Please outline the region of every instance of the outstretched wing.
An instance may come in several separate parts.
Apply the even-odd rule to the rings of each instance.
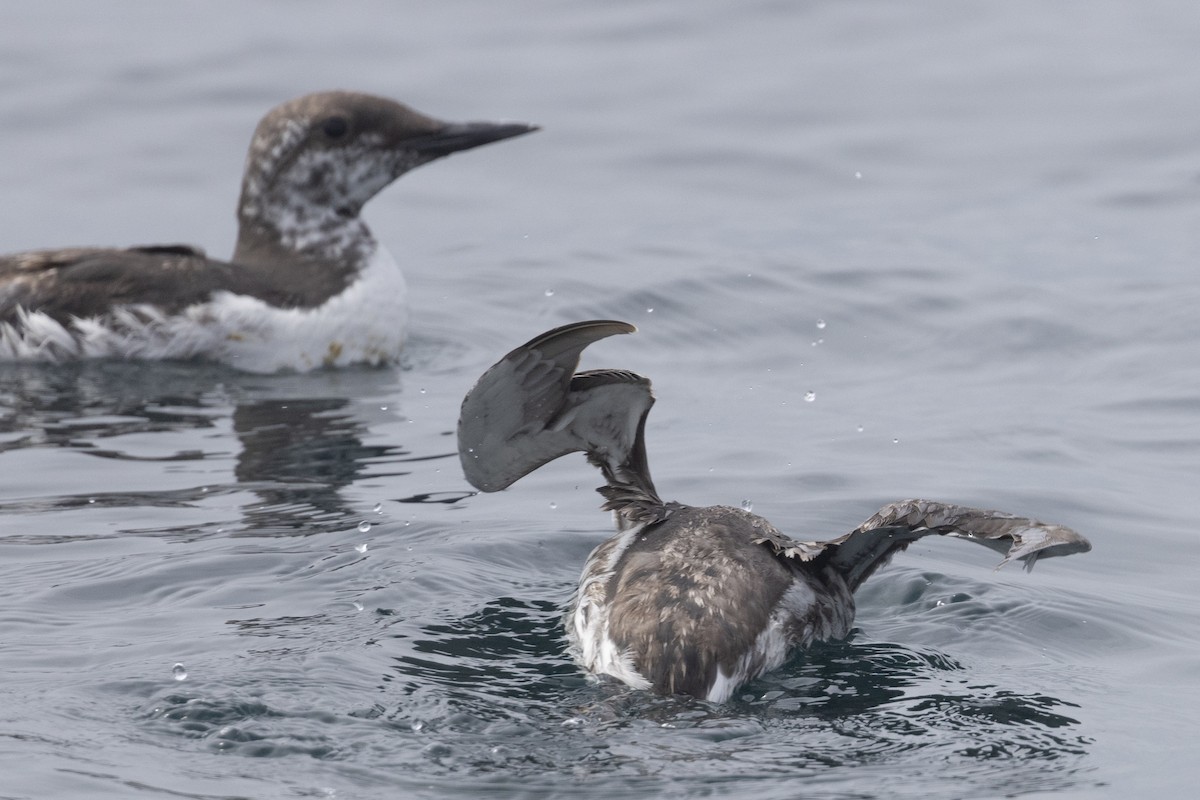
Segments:
[[[1091,545],[1085,538],[1070,528],[1005,513],[925,500],[908,500],[887,505],[852,532],[828,542],[785,542],[772,537],[762,540],[782,555],[806,561],[821,559],[843,575],[853,591],[896,552],[904,549],[912,542],[928,535],[943,535],[977,542],[1005,555],[1000,567],[1015,559],[1023,561],[1028,572],[1038,559],[1090,551]]]
[[[573,374],[583,350],[592,343],[612,335],[635,332],[636,327],[620,321],[598,320],[567,325],[548,332],[513,350],[484,374],[463,401],[458,428],[459,456],[468,482],[486,492],[499,491],[545,463],[568,453],[582,451],[604,472],[611,486],[621,472],[632,470],[653,496],[642,441],[643,422],[653,402],[649,380],[630,372],[618,370],[597,370]]]

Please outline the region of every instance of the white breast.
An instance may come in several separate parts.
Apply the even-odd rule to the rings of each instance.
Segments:
[[[279,310],[251,297],[219,292],[205,310],[217,323],[224,336],[219,360],[244,371],[271,372],[286,369],[305,371],[320,367],[393,363],[398,359],[406,338],[407,320],[406,284],[399,268],[385,248],[378,246],[359,279],[340,294],[316,308]]]

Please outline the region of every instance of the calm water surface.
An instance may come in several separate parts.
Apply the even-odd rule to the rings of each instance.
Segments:
[[[384,92],[444,118],[522,118],[545,126],[537,135],[457,156],[409,175],[368,207],[368,220],[408,271],[415,335],[402,369],[259,377],[192,364],[5,365],[0,377],[0,798],[593,797],[1192,797],[1200,704],[1200,550],[1193,516],[1200,463],[1200,13],[1191,2],[949,3],[525,3],[47,3],[8,8],[0,34],[0,251],[59,245],[188,241],[227,255],[244,148],[257,118],[278,100],[323,87]],[[585,556],[610,530],[583,458],[568,458],[496,496],[472,495],[453,456],[458,402],[480,372],[506,350],[546,328],[591,316],[629,319],[641,332],[592,347],[584,366],[622,366],[653,377],[659,399],[647,433],[657,482],[667,498],[752,506],[794,536],[839,536],[888,501],[916,495],[1006,509],[1072,525],[1094,541],[1093,553],[995,573],[992,553],[950,541],[916,545],[860,592],[858,626],[848,641],[821,646],[718,707],[588,684],[565,656],[560,618]]]

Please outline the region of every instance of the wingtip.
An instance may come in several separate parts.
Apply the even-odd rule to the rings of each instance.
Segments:
[[[1089,552],[1092,548],[1091,542],[1074,530],[1062,525],[1034,522],[1021,530],[1012,533],[1013,543],[1006,557],[995,569],[999,569],[1015,559],[1021,561],[1025,572],[1031,572],[1038,559],[1063,556]]]
[[[512,351],[509,355],[520,352],[535,349],[542,349],[552,343],[561,343],[568,346],[576,346],[582,339],[586,345],[612,335],[633,333],[637,331],[637,327],[629,323],[617,320],[597,319],[566,324],[540,334]]]

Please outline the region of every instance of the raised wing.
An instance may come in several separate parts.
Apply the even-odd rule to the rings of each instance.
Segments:
[[[1015,559],[1023,562],[1028,572],[1038,559],[1089,551],[1091,546],[1087,539],[1070,528],[1005,513],[925,500],[908,500],[887,505],[852,532],[828,542],[801,542],[766,536],[759,541],[772,546],[779,554],[805,561],[822,559],[845,577],[853,591],[876,570],[888,562],[894,553],[907,547],[912,542],[928,535],[943,535],[977,542],[1006,556],[998,568]]]
[[[597,370],[574,374],[582,352],[589,344],[612,335],[635,332],[636,327],[620,321],[598,320],[567,325],[548,332],[513,350],[485,373],[464,399],[458,426],[459,456],[467,479],[475,487],[488,492],[499,491],[545,463],[566,454],[581,451],[605,473],[610,485],[632,483],[657,501],[649,477],[642,438],[645,417],[654,402],[648,379],[623,370]]]

